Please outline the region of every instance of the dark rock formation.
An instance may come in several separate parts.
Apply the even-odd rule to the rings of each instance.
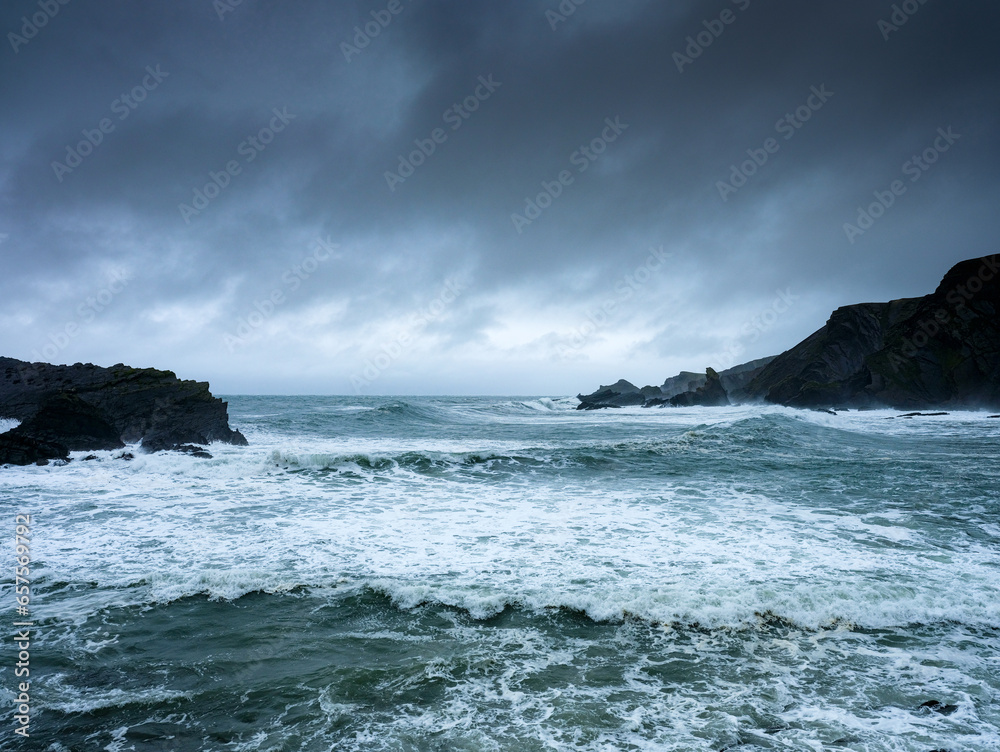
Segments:
[[[669,400],[670,405],[676,407],[701,406],[727,406],[731,404],[726,391],[722,384],[720,375],[713,368],[706,368],[706,381],[704,385],[695,390],[676,395]]]
[[[206,451],[203,447],[189,444],[183,445],[176,445],[171,448],[174,451],[189,454],[190,456],[207,459],[211,459],[212,455]]]
[[[654,395],[666,401],[675,396],[687,392],[693,392],[705,384],[707,380],[706,374],[702,373],[686,372],[682,372],[676,376],[672,377],[666,379],[660,389],[660,395]]]
[[[745,387],[749,397],[796,407],[847,405],[854,407],[890,406],[898,409],[995,407],[1000,404],[1000,256],[969,259],[952,267],[934,293],[923,297],[848,306],[836,310],[824,327],[770,363]]]
[[[33,464],[46,465],[50,459],[67,459],[69,450],[64,444],[48,442],[27,436],[18,435],[8,432],[0,435],[0,464],[26,465]]]
[[[156,451],[186,444],[207,444],[214,441],[246,445],[245,436],[229,427],[226,402],[212,396],[206,383],[178,379],[173,372],[153,369],[135,369],[120,364],[107,368],[86,364],[59,366],[0,358],[0,417],[18,419],[22,424],[1,437],[30,438],[46,443],[54,441],[72,450],[109,449],[140,441],[145,451]]]
[[[577,409],[588,410],[641,405],[645,407],[661,407],[673,404],[672,399],[689,392],[691,397],[682,398],[677,404],[698,405],[704,404],[719,405],[730,405],[730,397],[737,395],[736,399],[741,399],[744,387],[775,357],[771,356],[735,366],[715,375],[722,387],[713,385],[708,392],[702,391],[709,383],[708,373],[683,372],[667,379],[661,387],[646,386],[641,389],[623,379],[610,386],[602,386],[595,392],[589,395],[577,395],[581,402]]]
[[[921,704],[918,708],[945,715],[950,715],[958,710],[958,706],[954,704],[944,704],[937,700],[931,700]]]
[[[108,421],[102,412],[72,393],[60,393],[44,401],[36,414],[8,433],[63,445],[71,451],[111,450],[125,447],[118,431]]]
[[[646,399],[641,390],[633,384],[623,379],[610,386],[602,386],[595,392],[590,395],[577,395],[581,402],[577,410],[589,410],[643,405]]]
[[[740,402],[747,400],[745,388],[762,370],[774,360],[776,356],[769,356],[737,365],[723,371],[719,374],[723,388],[725,389],[731,401]]]

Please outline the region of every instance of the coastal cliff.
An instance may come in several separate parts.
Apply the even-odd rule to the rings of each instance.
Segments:
[[[180,447],[186,444],[206,444],[215,441],[245,446],[245,436],[229,427],[227,404],[210,393],[208,383],[178,379],[173,372],[147,368],[138,369],[119,364],[107,368],[81,363],[70,366],[30,363],[9,358],[0,358],[0,417],[22,421],[16,428],[0,436],[0,463],[22,464],[66,457],[68,451],[85,451],[123,447],[125,443],[142,442],[142,448],[149,452]]]
[[[1000,408],[1000,255],[966,260],[952,267],[934,292],[923,297],[846,306],[836,310],[823,328],[772,361],[747,386],[748,397],[795,407],[890,407],[904,409],[957,408]]]
[[[631,405],[656,406],[724,405],[730,402],[765,402],[803,408],[864,408],[887,407],[912,410],[942,408],[965,409],[1000,408],[1000,255],[962,261],[949,270],[935,291],[923,297],[845,306],[835,310],[823,327],[781,355],[736,366],[713,379],[711,368],[704,375],[686,372],[665,381],[659,396],[623,380],[589,395],[579,395],[581,410]]]

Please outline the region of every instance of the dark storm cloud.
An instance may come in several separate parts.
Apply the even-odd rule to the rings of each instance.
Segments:
[[[78,307],[120,268],[132,274],[126,288],[53,359],[138,360],[213,378],[229,389],[345,391],[360,364],[408,329],[451,279],[461,279],[465,291],[423,326],[372,388],[415,391],[565,391],[626,374],[660,381],[671,369],[704,367],[780,289],[793,288],[802,301],[767,335],[746,345],[747,358],[782,349],[821,324],[831,305],[928,292],[950,264],[996,249],[998,56],[994,53],[1000,10],[988,3],[892,3],[700,2],[453,2],[295,3],[90,3],[8,2],[0,12],[2,75],[0,194],[4,352],[28,358],[79,316]],[[614,296],[614,285],[661,245],[670,257],[569,360],[552,355],[593,307]],[[907,187],[863,235],[848,238],[844,228],[897,179]],[[276,290],[288,294],[235,352],[223,344],[260,301]],[[292,287],[285,276],[309,257],[317,237],[338,244],[338,252]],[[935,144],[940,127],[959,135],[913,183],[903,165]],[[72,171],[52,166],[99,129],[104,118],[113,126]],[[479,387],[483,365],[509,363],[510,386]],[[756,154],[745,184],[727,191],[719,185]],[[560,194],[537,213],[525,202],[545,191]],[[39,12],[46,23],[27,39]],[[578,150],[594,142],[593,162]]]

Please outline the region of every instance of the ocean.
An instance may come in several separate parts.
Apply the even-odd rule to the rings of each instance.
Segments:
[[[825,413],[770,407],[575,411],[576,399],[501,398],[229,397],[231,425],[246,433],[250,447],[211,445],[212,460],[167,452],[115,460],[119,452],[76,453],[70,465],[0,469],[0,501],[7,524],[1,611],[5,621],[0,749],[365,752],[823,750],[915,752],[1000,750],[1000,421],[972,411],[907,419],[892,411]],[[30,739],[17,736],[14,625],[30,618]],[[30,614],[15,614],[15,515],[30,515]]]

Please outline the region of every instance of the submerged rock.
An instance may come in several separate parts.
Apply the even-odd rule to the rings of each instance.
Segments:
[[[931,700],[921,704],[919,708],[924,709],[944,715],[949,715],[955,712],[958,708],[958,706],[954,704],[944,704],[937,700]]]

